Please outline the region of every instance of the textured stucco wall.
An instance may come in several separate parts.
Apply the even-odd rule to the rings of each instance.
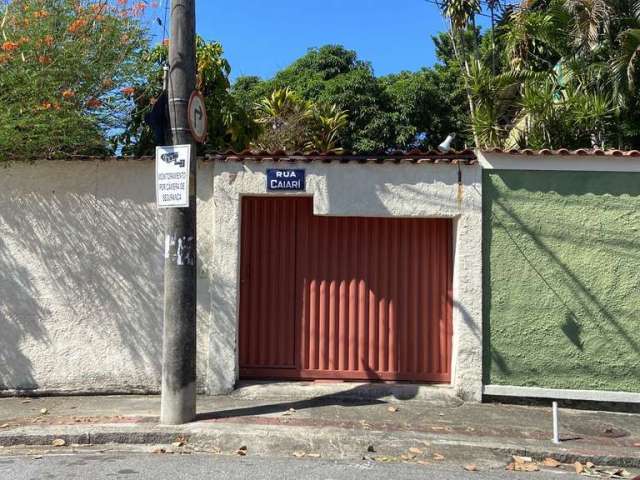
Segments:
[[[453,385],[462,397],[479,400],[481,393],[482,292],[481,255],[481,175],[478,166],[461,166],[463,185],[458,188],[458,166],[419,164],[351,164],[314,162],[290,166],[305,169],[307,177],[306,195],[313,195],[314,213],[318,215],[347,216],[369,216],[430,217],[453,218],[455,227],[454,294]],[[285,168],[289,165],[278,163],[235,162],[214,164],[214,246],[212,280],[213,292],[212,321],[207,388],[210,393],[220,393],[232,390],[238,374],[237,337],[239,276],[240,202],[242,195],[266,194],[266,168]]]
[[[163,276],[163,213],[155,208],[153,161],[39,161],[32,164],[17,163],[0,170],[0,390],[77,391],[158,391],[160,382]],[[208,341],[209,300],[208,263],[200,261],[199,299],[199,377],[203,380]],[[212,165],[200,165],[199,198],[203,259],[210,256]]]
[[[484,260],[485,382],[489,384],[559,388],[640,392],[640,190],[640,173],[610,172],[484,170],[483,186],[484,204]]]

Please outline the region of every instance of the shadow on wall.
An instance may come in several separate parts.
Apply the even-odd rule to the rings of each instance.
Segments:
[[[415,164],[405,165],[388,164],[372,165],[350,164],[327,170],[326,199],[322,189],[318,189],[315,194],[318,198],[313,203],[326,205],[331,215],[343,215],[347,211],[349,216],[441,217],[453,217],[459,213],[464,188],[473,182],[473,177],[467,170],[463,171],[462,179],[467,185],[458,186],[457,170],[448,165]],[[393,209],[401,210],[402,214]]]
[[[640,351],[639,337],[635,333],[636,313],[640,240],[634,234],[639,218],[636,210],[638,189],[627,174],[595,174],[587,172],[485,172],[484,236],[485,334],[485,382],[492,382],[492,371],[503,384],[517,369],[515,381],[544,386],[616,389],[616,382],[639,371],[638,355]],[[542,360],[525,348],[518,353],[508,349],[505,334],[516,345],[522,336],[530,335],[529,341],[546,359]],[[555,381],[560,383],[574,375],[575,383],[564,385],[551,385]],[[530,364],[526,369],[518,363],[525,357]],[[519,319],[511,318],[520,310]]]
[[[31,273],[10,254],[6,239],[0,237],[0,389],[7,388],[25,389],[37,387],[32,371],[32,364],[30,359],[22,353],[19,347],[25,337],[44,344],[49,344],[49,337],[41,322],[52,312],[37,300],[41,295],[33,281]],[[10,293],[12,300],[7,301]]]
[[[86,390],[127,386],[147,388],[159,383],[161,351],[162,311],[162,278],[161,217],[154,207],[152,166],[109,165],[116,162],[97,162],[82,166],[77,162],[39,162],[35,165],[25,165],[9,168],[0,191],[0,389],[76,388]]]

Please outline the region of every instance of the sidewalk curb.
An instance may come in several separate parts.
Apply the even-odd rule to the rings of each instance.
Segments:
[[[24,427],[14,432],[8,431],[0,432],[0,446],[7,447],[20,446],[50,446],[54,439],[63,439],[67,445],[104,445],[108,444],[131,445],[170,445],[180,437],[187,439],[189,447],[233,453],[242,446],[246,446],[250,455],[265,456],[291,456],[293,452],[319,453],[324,458],[357,458],[381,456],[399,456],[415,446],[429,452],[451,452],[469,457],[490,455],[504,457],[505,465],[513,455],[528,456],[540,461],[546,458],[552,458],[563,463],[591,462],[597,465],[633,468],[640,468],[640,452],[634,455],[628,449],[587,446],[556,447],[525,439],[517,444],[506,444],[497,438],[474,440],[467,438],[415,432],[390,432],[370,430],[357,430],[330,427],[315,429],[287,426],[278,426],[223,424],[212,425],[190,424],[182,426],[142,426],[138,424],[96,425],[91,428],[73,425],[61,425],[46,427]],[[370,445],[375,449],[375,453],[368,453]]]

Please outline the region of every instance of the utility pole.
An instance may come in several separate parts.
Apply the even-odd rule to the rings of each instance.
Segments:
[[[161,417],[161,424],[180,424],[194,421],[196,412],[196,172],[197,168],[196,147],[188,126],[188,100],[195,87],[196,75],[195,27],[195,0],[172,0],[169,53],[168,104],[170,131],[167,139],[174,145],[191,144],[191,156],[189,178],[189,208],[167,208],[165,215],[165,239],[164,306]]]

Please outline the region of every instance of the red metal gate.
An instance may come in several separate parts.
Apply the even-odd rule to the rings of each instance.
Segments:
[[[240,297],[240,373],[243,378],[391,380],[450,382],[451,337],[452,229],[451,220],[313,216],[312,199],[307,197],[244,197],[242,204],[241,284]]]

